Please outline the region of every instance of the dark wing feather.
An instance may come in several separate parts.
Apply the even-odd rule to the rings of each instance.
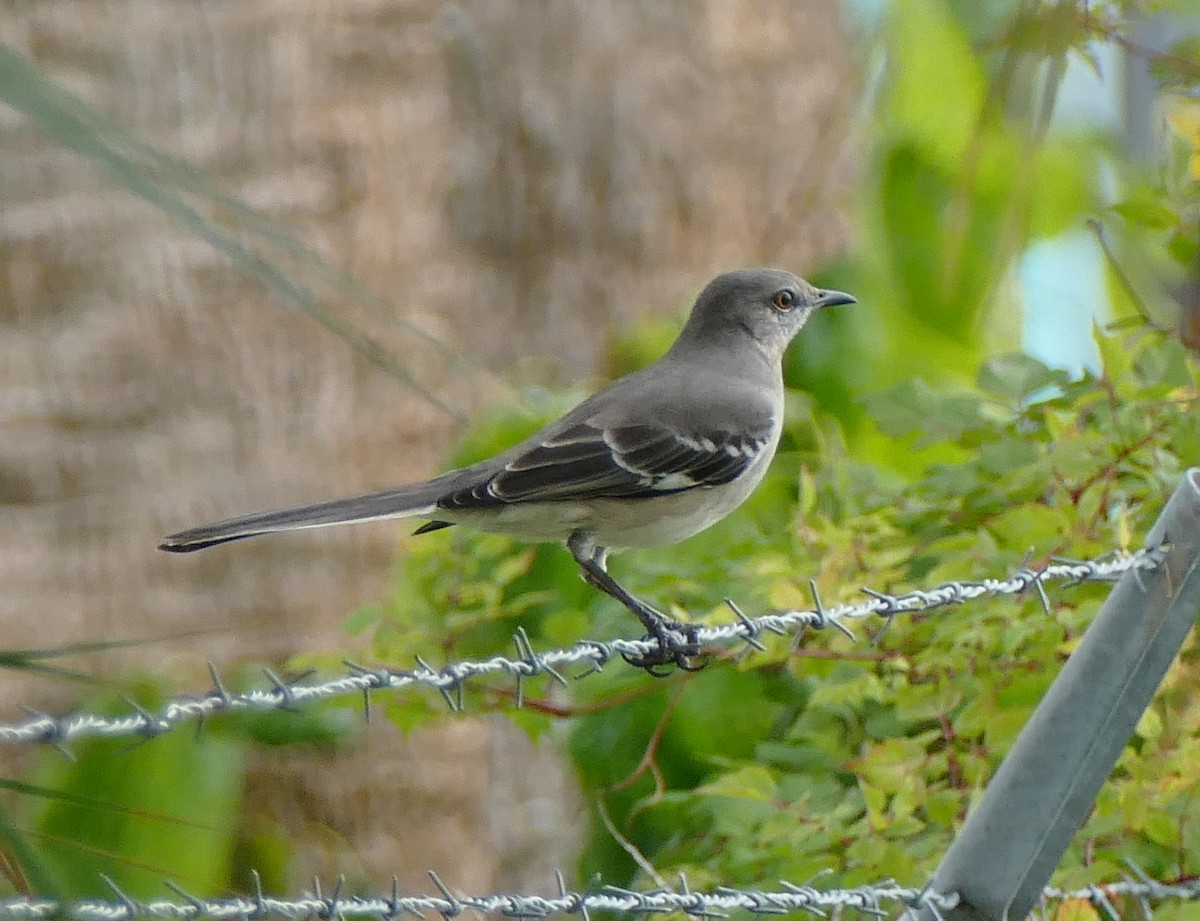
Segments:
[[[631,425],[604,429],[584,423],[576,425],[545,440],[514,458],[491,477],[443,496],[437,503],[442,508],[483,508],[521,502],[544,502],[612,498],[651,498],[696,488],[713,487],[732,481],[756,461],[769,442],[769,432],[738,433],[715,431],[693,434],[682,434],[653,425]]]

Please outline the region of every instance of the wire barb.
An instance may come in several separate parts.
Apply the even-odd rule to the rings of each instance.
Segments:
[[[194,910],[192,917],[197,918],[205,916],[208,914],[207,906],[203,901],[189,893],[180,886],[172,881],[168,880],[164,880],[163,885],[184,900],[187,905],[191,906]]]
[[[727,597],[724,602],[736,616],[744,630],[743,639],[747,645],[760,652],[767,652],[766,647],[759,641],[758,636],[765,627],[751,620],[734,600]]]
[[[138,904],[134,901],[106,874],[100,873],[99,876],[101,880],[112,892],[117,902],[124,910],[126,918],[133,919],[138,917],[142,914],[142,910]]]
[[[280,678],[270,669],[264,667],[262,671],[278,696],[281,702],[279,708],[281,710],[294,710],[294,696],[291,686]]]
[[[434,871],[428,870],[428,874],[434,884],[441,892],[448,904],[447,908],[438,907],[439,912],[447,919],[455,917],[462,913],[464,909],[463,903],[453,894]]]

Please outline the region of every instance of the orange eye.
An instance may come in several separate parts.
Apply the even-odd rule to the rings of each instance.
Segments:
[[[790,289],[784,289],[775,293],[772,298],[772,305],[779,310],[784,311],[792,309],[796,303],[796,294]]]

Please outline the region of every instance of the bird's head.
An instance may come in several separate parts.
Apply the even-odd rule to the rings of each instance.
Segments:
[[[773,360],[780,360],[788,345],[814,312],[824,307],[857,303],[853,296],[838,291],[818,289],[806,281],[786,271],[768,268],[749,268],[722,274],[709,283],[699,295],[678,342],[704,347],[713,346],[719,348],[734,336],[749,336]]]

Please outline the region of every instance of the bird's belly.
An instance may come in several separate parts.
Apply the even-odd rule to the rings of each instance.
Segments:
[[[563,501],[559,502],[521,502],[480,511],[469,509],[463,509],[445,513],[439,512],[440,517],[483,531],[505,534],[527,542],[563,542],[576,530],[587,527],[590,519],[588,507],[582,502]]]
[[[672,544],[694,535],[716,523],[742,504],[758,484],[762,476],[749,473],[731,483],[709,488],[698,488],[649,500],[604,500],[594,504],[587,528],[598,545],[615,549],[634,549]]]

